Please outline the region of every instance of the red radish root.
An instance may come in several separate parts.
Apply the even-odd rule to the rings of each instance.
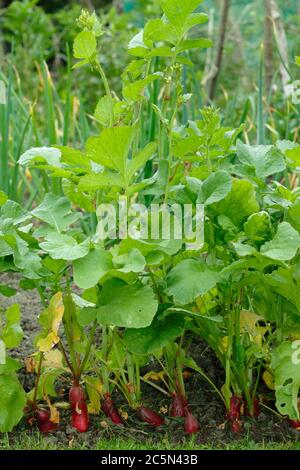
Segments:
[[[241,412],[243,403],[243,400],[241,396],[233,395],[230,400],[230,407],[227,416],[231,424],[231,429],[233,433],[240,434],[241,432],[241,426],[239,421],[241,416]]]
[[[89,426],[89,419],[87,407],[85,400],[85,395],[84,391],[82,387],[76,384],[74,384],[71,388],[69,392],[69,401],[71,406],[72,412],[72,417],[71,422],[73,427],[82,433],[87,431]]]
[[[187,409],[186,409],[184,425],[184,428],[185,432],[189,434],[196,433],[199,431],[199,423],[195,416]]]
[[[87,406],[85,402],[81,402],[73,412],[72,410],[72,426],[80,432],[83,433],[87,431],[89,427],[89,419],[88,415]]]
[[[56,424],[50,421],[50,414],[47,410],[41,409],[37,409],[35,412],[35,417],[39,431],[42,433],[46,434],[50,432],[55,430],[58,426]]]
[[[109,393],[108,393],[104,395],[104,400],[102,404],[102,409],[104,413],[114,424],[118,425],[122,425],[122,419],[119,414],[115,407],[113,402]]]
[[[186,399],[182,396],[180,394],[174,393],[173,392],[172,398],[173,396],[171,405],[170,414],[171,417],[185,417],[186,413],[186,408],[188,404]]]
[[[142,406],[137,410],[137,411],[139,418],[143,421],[154,426],[160,426],[164,424],[164,418],[152,410],[146,407]]]
[[[300,420],[289,420],[289,423],[291,427],[297,430],[300,430]]]

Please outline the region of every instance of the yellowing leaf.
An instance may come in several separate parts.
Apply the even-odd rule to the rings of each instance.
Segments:
[[[228,336],[226,336],[222,338],[221,343],[221,348],[222,352],[226,352],[228,347]]]
[[[250,311],[242,310],[240,314],[240,330],[241,332],[245,332],[245,331],[251,334],[255,331],[257,322],[264,319],[260,316],[255,313]]]
[[[31,356],[27,358],[26,359],[25,361],[26,373],[31,374],[33,374],[35,371],[36,362],[34,357],[32,356]]]
[[[163,380],[164,375],[165,375],[164,371],[157,372],[153,371],[151,371],[147,373],[143,378],[146,380],[160,381]]]
[[[263,338],[266,333],[270,329],[266,326],[257,325],[258,322],[265,319],[255,313],[250,311],[242,310],[240,316],[240,329],[241,333],[246,332],[250,335],[252,339],[258,346],[262,347]]]
[[[127,421],[129,416],[127,411],[123,410],[118,410],[119,413],[123,420],[124,419],[126,421]]]
[[[266,369],[263,374],[263,379],[265,383],[270,390],[275,390],[275,384],[273,375],[268,371]]]
[[[53,405],[51,403],[48,397],[45,397],[48,405],[49,406],[50,414],[50,421],[56,424],[58,424],[60,421],[60,415],[58,409]]]
[[[89,378],[86,378],[86,387],[88,395],[90,402],[88,405],[88,409],[89,413],[94,414],[99,414],[101,408],[100,397],[102,392],[103,386],[101,382],[98,378],[91,377],[87,377]]]
[[[43,326],[43,330],[37,342],[37,345],[41,353],[42,352],[46,352],[50,350],[55,345],[61,340],[58,335],[58,331],[63,317],[64,311],[64,307],[62,297],[62,293],[58,292],[51,298],[49,306],[44,311],[41,315],[40,320],[41,325]]]
[[[44,357],[43,365],[46,367],[63,369],[64,368],[63,363],[63,358],[62,354],[59,350],[56,349],[45,352]]]

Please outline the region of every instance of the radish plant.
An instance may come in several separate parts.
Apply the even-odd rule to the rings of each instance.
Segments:
[[[42,432],[48,432],[57,418],[49,398],[57,398],[56,383],[59,378],[67,383],[72,426],[84,433],[89,427],[88,411],[95,413],[102,411],[115,424],[123,424],[112,398],[112,392],[118,390],[142,421],[155,426],[163,424],[164,418],[146,406],[142,384],[149,384],[169,398],[171,417],[183,418],[186,433],[198,432],[199,424],[188,403],[183,376],[184,368],[193,369],[205,378],[224,403],[232,431],[241,432],[241,416],[249,414],[254,418],[258,412],[258,385],[265,372],[273,376],[278,410],[295,422],[299,420],[297,368],[292,361],[293,341],[299,332],[299,303],[298,299],[300,231],[299,220],[299,190],[286,182],[299,166],[299,145],[287,141],[253,146],[242,142],[244,126],[233,129],[223,127],[218,110],[208,106],[202,109],[198,120],[186,120],[186,110],[194,97],[184,89],[182,82],[183,68],[191,66],[188,51],[210,47],[210,41],[198,35],[198,28],[208,17],[198,11],[200,0],[161,0],[162,17],[148,21],[143,30],[130,41],[128,50],[133,59],[122,74],[122,96],[112,90],[103,65],[101,43],[103,28],[96,15],[83,11],[78,21],[81,30],[74,42],[75,67],[89,67],[98,73],[106,92],[95,107],[94,117],[100,132],[88,138],[84,148],[77,149],[61,146],[34,148],[26,151],[19,159],[20,164],[47,172],[62,188],[64,195],[48,193],[42,202],[30,212],[0,194],[0,271],[18,271],[26,289],[38,289],[44,308],[39,320],[41,330],[35,341],[36,386],[26,397]],[[188,234],[164,236],[164,225],[151,219],[153,205],[159,206],[158,219],[164,214],[175,223],[172,205],[179,209],[191,207],[190,233],[199,221],[198,205],[203,209],[203,237],[194,244]],[[214,352],[224,371],[224,383],[214,383],[191,356],[184,337],[202,337]],[[156,385],[142,370],[154,357],[161,368],[162,384]],[[109,204],[107,226],[113,220],[116,224],[108,231],[100,211]],[[13,379],[23,405],[24,395],[17,382],[13,366]],[[145,238],[135,236],[144,224],[149,229]],[[20,413],[3,430],[9,429],[21,418]],[[114,215],[126,215],[126,224]],[[49,411],[42,408],[42,399],[48,403]],[[143,217],[135,221],[142,206]],[[179,220],[187,222],[182,211]]]

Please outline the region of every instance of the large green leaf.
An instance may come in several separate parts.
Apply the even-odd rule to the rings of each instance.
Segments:
[[[116,267],[120,272],[129,273],[134,272],[138,273],[143,271],[145,267],[146,263],[145,257],[141,253],[137,248],[134,248],[128,252],[120,255],[117,251],[113,258],[113,262]]]
[[[0,375],[0,394],[1,398],[0,403],[0,432],[10,432],[18,423],[21,419],[23,415],[23,411],[26,404],[26,394],[19,382],[16,376],[3,374],[4,375]]]
[[[0,223],[3,221],[4,225],[7,225],[9,221],[13,226],[17,226],[30,219],[31,219],[31,214],[28,212],[17,203],[13,201],[8,200],[1,208],[0,211],[1,216]]]
[[[81,177],[79,183],[78,187],[79,191],[93,192],[103,188],[120,187],[124,187],[124,181],[123,177],[119,174],[115,172],[111,171],[105,171],[99,174],[91,173]]]
[[[150,142],[141,150],[133,157],[133,159],[128,161],[127,164],[127,172],[128,180],[131,180],[132,178],[139,169],[144,166],[149,159],[155,154],[157,148],[157,144],[153,142]]]
[[[300,298],[299,294],[300,288],[300,280],[298,275],[297,277],[297,271],[298,267],[296,265],[292,267],[284,268],[280,267],[279,269],[275,270],[270,274],[264,275],[267,282],[275,291],[294,305],[300,314]]]
[[[173,296],[174,302],[181,305],[185,305],[191,303],[198,297],[206,293],[215,286],[219,279],[219,273],[212,270],[203,261],[191,259],[187,259],[176,265],[169,273],[167,277],[168,293]]]
[[[251,215],[245,223],[244,226],[245,235],[252,241],[261,241],[267,239],[271,236],[271,222],[269,214],[264,211],[260,211],[262,212],[256,213]]]
[[[282,222],[278,227],[277,232],[275,236],[272,240],[265,243],[261,248],[261,253],[262,253],[269,258],[276,260],[280,260],[284,261],[291,260],[295,256],[297,252],[300,247],[300,235],[290,224],[286,222]]]
[[[49,233],[46,237],[44,242],[40,242],[40,247],[45,251],[50,254],[53,259],[61,259],[69,261],[78,259],[82,258],[88,254],[90,242],[88,238],[83,242],[79,244],[73,237],[66,235],[58,233]]]
[[[137,354],[145,355],[152,354],[161,349],[181,335],[184,329],[185,322],[183,315],[170,315],[166,317],[167,318],[154,320],[152,324],[147,328],[135,329],[126,329],[124,336],[124,342],[130,352]]]
[[[218,214],[226,215],[231,220],[238,226],[242,223],[244,219],[254,213],[259,211],[259,205],[256,199],[255,189],[252,183],[248,181],[244,180],[234,179],[232,182],[232,188],[229,194],[221,201],[217,203],[213,206]]]
[[[82,31],[76,36],[74,41],[73,48],[74,57],[77,59],[88,59],[92,57],[95,53],[97,44],[95,36],[93,32],[89,31]]]
[[[106,282],[103,287],[101,298],[102,305],[97,309],[97,317],[100,324],[112,325],[121,327],[134,328],[142,328],[150,325],[156,313],[158,303],[154,296],[152,289],[148,286],[130,285],[125,284],[121,281],[113,279]]]
[[[134,102],[138,101],[142,99],[143,99],[143,93],[147,85],[163,76],[161,73],[157,72],[156,73],[149,75],[145,78],[136,81],[128,84],[123,88],[123,95],[126,100]]]
[[[172,25],[174,25],[178,35],[181,35],[185,30],[184,28],[188,20],[191,15],[198,7],[202,2],[202,0],[184,0],[186,1],[178,0],[160,0],[161,6],[166,16]]]
[[[289,207],[287,215],[287,220],[300,234],[300,198],[296,200],[296,201],[293,205]]]
[[[60,150],[56,148],[46,147],[42,147],[38,148],[34,148],[30,149],[21,155],[19,159],[19,164],[22,165],[42,163],[45,163],[51,166],[57,167],[61,168],[61,154]]]
[[[37,250],[27,250],[27,253],[21,253],[17,251],[14,254],[14,260],[15,266],[21,270],[23,276],[32,279],[38,279],[43,276],[46,276],[50,273],[43,267],[41,258],[39,255]]]
[[[105,128],[99,136],[88,139],[86,146],[87,156],[97,163],[103,165],[104,167],[118,171],[121,175],[125,175],[126,169],[126,162],[133,137],[134,133],[134,128],[127,126],[120,126],[122,127]]]
[[[199,196],[199,201],[204,203],[205,205],[209,205],[217,202],[224,199],[228,194],[231,190],[232,186],[232,180],[230,176],[227,172],[223,171],[219,171],[212,174],[203,182],[201,189],[201,193]]]
[[[2,330],[0,334],[5,344],[8,349],[17,347],[20,343],[23,337],[23,333],[22,329],[20,325],[20,321],[21,317],[19,305],[14,304],[7,308],[5,315],[5,325]],[[1,319],[1,314],[0,317]]]
[[[151,45],[151,42],[156,42],[165,41],[174,44],[177,42],[177,35],[174,26],[170,23],[163,19],[156,18],[148,21],[145,26],[143,34],[143,38],[145,43]]]
[[[290,419],[299,420],[298,397],[300,386],[300,348],[298,343],[285,341],[276,348],[272,353],[272,358],[271,367],[273,371],[275,382],[276,405],[279,412],[283,415],[288,415]]]
[[[258,178],[265,178],[276,173],[280,172],[284,170],[286,166],[284,159],[280,150],[274,146],[266,145],[262,145],[254,146],[244,144],[240,141],[238,141],[237,146],[237,154],[240,161],[245,165],[255,168],[255,173]]]
[[[91,249],[88,254],[84,257],[80,259],[73,262],[73,268],[74,280],[78,287],[84,289],[88,289],[95,286],[98,282],[102,276],[104,276],[112,267],[111,254],[101,247],[95,247],[95,249]]]
[[[45,197],[42,203],[31,212],[33,216],[34,216],[53,227],[58,233],[64,230],[79,219],[81,215],[79,212],[71,212],[71,203],[66,197],[62,197],[54,195],[49,193]]]

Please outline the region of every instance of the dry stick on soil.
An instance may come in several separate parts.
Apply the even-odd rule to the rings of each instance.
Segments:
[[[208,88],[208,97],[211,102],[214,99],[217,83],[221,68],[224,48],[226,35],[226,32],[228,20],[230,4],[230,0],[223,0],[223,5],[220,26],[220,31],[215,61],[213,65],[213,74],[212,78],[209,83]]]

